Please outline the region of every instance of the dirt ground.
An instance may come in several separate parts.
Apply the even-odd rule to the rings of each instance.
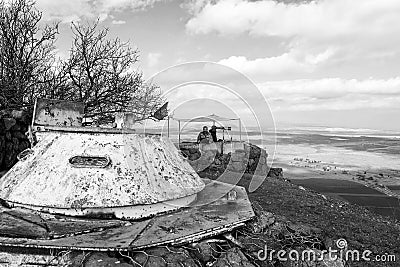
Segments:
[[[327,243],[331,240],[342,238],[346,239],[350,249],[365,250],[371,250],[375,255],[394,254],[399,261],[400,259],[400,237],[399,233],[400,227],[398,222],[391,218],[379,216],[362,207],[322,195],[307,189],[300,188],[287,181],[280,179],[268,178],[264,182],[257,190],[249,194],[250,200],[276,216],[284,216],[288,221],[310,226],[321,230],[319,237]],[[349,266],[399,266],[399,263],[383,263],[354,262]],[[247,188],[252,178],[251,175],[244,175],[238,184]]]

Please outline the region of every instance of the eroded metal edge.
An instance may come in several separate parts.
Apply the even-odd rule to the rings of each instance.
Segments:
[[[142,242],[134,243],[145,230],[150,230],[152,222],[149,220],[143,221],[141,225],[136,225],[141,222],[135,222],[135,225],[131,225],[133,232],[127,231],[122,227],[95,233],[84,234],[79,237],[70,237],[62,239],[44,240],[32,240],[20,238],[0,238],[0,246],[8,247],[23,248],[48,249],[65,249],[87,251],[131,251],[149,247],[171,244],[174,245],[189,243],[231,231],[236,228],[244,226],[245,222],[251,220],[254,216],[254,212],[251,207],[251,204],[244,188],[238,186],[234,186],[241,197],[242,204],[239,204],[239,208],[229,223],[217,222],[211,223],[209,228],[201,231],[193,232],[187,235],[168,239],[168,233],[162,234],[165,238],[159,242],[155,242],[146,244]],[[92,244],[96,240],[100,240],[104,239],[104,235],[108,234],[113,231],[116,235],[113,239],[117,239],[121,236],[125,236],[126,241],[124,246],[117,244],[115,240],[106,238],[107,242],[107,246],[94,247],[86,244]],[[215,212],[216,203],[209,203],[209,210]],[[196,207],[185,211],[194,214],[199,211]],[[205,215],[201,224],[207,227],[207,218]],[[160,221],[168,219],[163,216],[173,216],[174,214],[157,217]],[[216,185],[231,186],[223,183],[213,181]],[[62,242],[69,243],[69,245],[62,245]],[[109,245],[114,241],[114,245]],[[77,246],[77,244],[81,243],[81,246]],[[213,186],[208,188],[212,190]],[[219,223],[221,225],[214,226]],[[175,215],[179,217],[179,214]]]

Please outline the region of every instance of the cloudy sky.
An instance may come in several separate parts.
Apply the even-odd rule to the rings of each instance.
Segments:
[[[67,55],[71,42],[70,21],[101,19],[101,26],[109,27],[111,36],[118,36],[123,40],[129,41],[140,49],[140,62],[138,66],[147,78],[164,69],[177,64],[193,61],[208,61],[218,63],[238,71],[254,82],[261,94],[256,93],[241,78],[235,79],[240,74],[232,72],[234,76],[230,81],[218,82],[221,86],[207,84],[187,85],[185,91],[170,93],[169,99],[180,116],[190,111],[192,116],[207,112],[228,115],[227,109],[236,114],[235,108],[240,109],[244,99],[251,98],[250,104],[256,111],[258,117],[262,117],[266,104],[261,98],[265,96],[277,124],[298,126],[303,125],[379,129],[400,131],[400,0],[350,0],[284,1],[262,0],[258,1],[226,0],[159,1],[154,0],[37,0],[38,8],[43,11],[45,20],[62,20],[57,45],[61,56]],[[221,110],[212,103],[205,109],[207,97],[226,104]],[[205,80],[207,75],[200,75],[201,67],[196,69],[189,80]],[[238,87],[236,97],[226,95],[218,90],[226,91],[229,86]],[[175,83],[165,83],[165,76],[160,83],[164,90]],[[179,102],[187,105],[179,110]],[[182,72],[181,68],[174,75]]]

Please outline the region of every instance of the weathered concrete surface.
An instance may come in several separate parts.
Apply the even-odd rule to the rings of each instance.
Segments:
[[[34,113],[33,124],[39,127],[40,125],[67,126],[81,126],[83,118],[84,112],[84,102],[74,102],[62,100],[57,100],[43,99],[39,98],[36,100]]]
[[[149,204],[181,198],[195,194],[204,188],[204,183],[193,169],[183,158],[174,146],[168,139],[157,136],[148,136],[128,133],[124,134],[110,133],[105,134],[80,132],[66,133],[54,131],[41,133],[43,137],[39,143],[33,148],[33,153],[17,163],[10,171],[0,178],[0,198],[8,201],[39,206],[59,208],[82,208],[113,207],[143,204]],[[110,162],[105,166],[99,166],[92,158],[99,158]],[[89,160],[75,163],[71,162],[76,156],[89,158]]]

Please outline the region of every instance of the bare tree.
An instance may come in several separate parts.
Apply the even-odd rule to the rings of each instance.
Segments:
[[[31,0],[0,0],[0,109],[30,107],[37,96],[58,99],[66,99],[83,101],[86,106],[86,115],[112,121],[114,112],[131,112],[135,114],[138,121],[148,118],[160,107],[162,101],[158,87],[144,82],[142,75],[134,66],[138,61],[139,54],[137,50],[132,48],[118,38],[108,39],[108,29],[98,27],[99,22],[83,24],[78,23],[72,24],[73,42],[69,59],[63,62],[56,62],[54,46],[58,32],[58,24],[44,25],[41,21],[42,13],[35,8],[35,2]]]
[[[8,1],[0,0],[0,108],[18,108],[31,105],[35,97],[48,87],[48,83],[53,77],[48,75],[51,71],[54,60],[54,44],[58,31],[58,24],[48,25],[41,26],[42,13],[36,9],[34,1],[28,0],[14,0]]]
[[[115,113],[120,112],[131,112],[135,114],[138,121],[148,118],[160,105],[162,101],[159,88],[150,84],[145,84],[141,73],[134,69],[134,65],[138,62],[139,55],[138,50],[131,48],[128,43],[122,42],[119,38],[111,39],[107,38],[108,32],[106,28],[98,29],[98,21],[92,24],[88,23],[84,24],[76,23],[72,23],[72,28],[74,39],[69,58],[66,64],[67,75],[69,79],[72,92],[72,99],[78,100],[84,102],[87,116],[96,117],[102,120],[112,120]]]

